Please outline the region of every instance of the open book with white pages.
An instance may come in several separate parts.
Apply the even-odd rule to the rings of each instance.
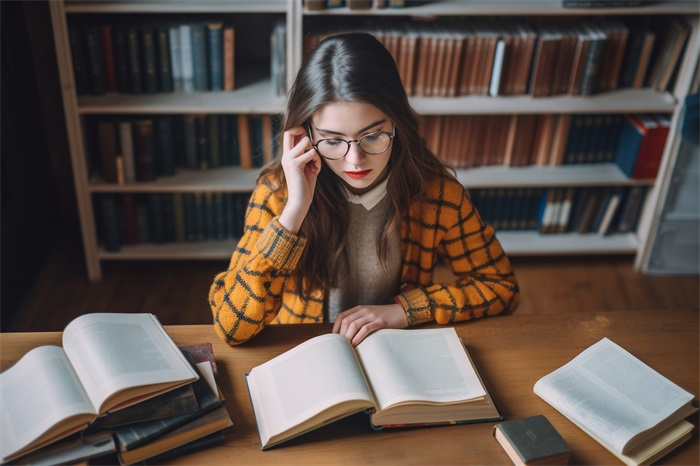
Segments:
[[[699,409],[693,404],[694,396],[653,369],[608,338],[604,338],[585,350],[568,363],[537,381],[534,387],[534,392],[625,463],[630,465],[647,464],[654,462],[690,438],[693,425],[685,419]]]
[[[454,328],[378,330],[354,348],[344,335],[326,334],[313,338],[251,370],[246,379],[263,449],[268,448],[343,417],[362,411],[369,411],[372,425],[379,428],[486,421],[502,419],[478,374],[474,365]]]

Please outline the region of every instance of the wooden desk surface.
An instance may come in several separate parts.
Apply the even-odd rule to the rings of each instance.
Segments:
[[[570,464],[621,464],[616,458],[533,393],[532,388],[536,380],[567,362],[583,350],[603,337],[608,337],[673,381],[698,397],[700,357],[698,313],[693,311],[679,312],[639,312],[577,313],[503,316],[455,325],[467,346],[488,389],[506,420],[537,414],[545,414],[573,449]],[[219,340],[210,326],[165,326],[177,344],[189,344],[207,341],[213,343],[219,371],[219,379],[234,426],[226,430],[226,444],[173,460],[173,464],[428,464],[511,464],[491,434],[494,423],[373,431],[365,414],[356,415],[310,433],[272,450],[260,451],[256,427],[243,377],[243,373],[311,337],[330,331],[330,325],[288,325],[269,327],[254,340],[240,347],[230,347]],[[5,369],[30,349],[42,344],[60,344],[60,333],[0,333],[0,352],[1,370]],[[666,464],[700,464],[697,414],[690,419],[696,427],[691,440],[661,461]]]

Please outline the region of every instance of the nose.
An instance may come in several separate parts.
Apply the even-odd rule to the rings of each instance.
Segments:
[[[356,165],[363,161],[366,154],[361,150],[357,141],[350,141],[350,147],[348,152],[345,157],[345,158],[348,163]]]

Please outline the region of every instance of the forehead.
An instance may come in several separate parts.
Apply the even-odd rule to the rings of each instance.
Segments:
[[[371,104],[363,102],[353,102],[339,101],[327,104],[317,110],[312,117],[312,123],[315,127],[342,133],[347,134],[354,134],[362,130],[373,123],[385,120],[389,120],[388,116],[375,106]]]

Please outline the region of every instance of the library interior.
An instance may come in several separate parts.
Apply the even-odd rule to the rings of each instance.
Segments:
[[[137,325],[126,314],[153,316],[157,329],[199,381],[162,392],[144,391],[145,401],[98,416],[80,429],[61,433],[57,424],[26,437],[3,435],[1,462],[26,461],[152,464],[286,463],[527,464],[547,458],[574,464],[696,464],[700,461],[698,428],[700,301],[700,6],[694,0],[186,0],[0,0],[2,215],[1,227],[0,388],[5,392],[36,347],[70,345],[60,339],[80,316],[92,315],[105,334],[119,335],[118,326]],[[246,228],[246,213],[261,171],[281,157],[288,92],[310,52],[325,38],[344,32],[369,32],[392,56],[425,145],[452,173],[485,223],[492,226],[519,284],[519,305],[512,314],[446,324],[455,329],[498,416],[471,422],[449,418],[448,426],[372,427],[364,411],[344,418],[263,450],[258,412],[251,405],[247,373],[280,355],[295,354],[296,346],[331,331],[332,323],[269,326],[249,343],[231,348],[214,332],[210,292],[215,276],[225,270]],[[568,410],[538,391],[579,370],[585,356],[593,366],[618,349],[619,373],[678,394],[678,403],[622,446],[586,423],[585,408]],[[434,285],[456,280],[449,263],[437,261],[432,272]],[[535,429],[560,448],[551,452],[516,429]],[[581,392],[567,393],[569,403],[591,386],[579,371]],[[600,416],[612,426],[619,421],[612,406]],[[2,413],[2,429],[16,428],[8,413]],[[648,391],[633,396],[660,404]],[[416,329],[445,327],[433,321]]]

